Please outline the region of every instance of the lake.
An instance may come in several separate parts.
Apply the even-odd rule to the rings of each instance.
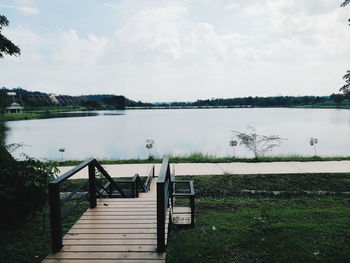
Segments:
[[[274,134],[286,138],[280,147],[274,149],[269,155],[291,155],[295,154],[309,156],[315,153],[309,143],[310,137],[318,138],[317,153],[321,156],[350,156],[350,110],[332,109],[302,109],[280,108],[237,108],[233,109],[197,109],[153,110],[95,111],[93,116],[16,121],[7,122],[6,143],[24,143],[23,147],[12,153],[17,159],[22,152],[34,158],[57,160],[61,160],[62,154],[58,149],[65,148],[63,155],[64,160],[76,159],[81,160],[91,157],[102,159],[117,159],[144,158],[148,157],[148,151],[145,147],[146,139],[153,139],[155,143],[152,153],[159,157],[166,154],[181,155],[199,152],[216,156],[232,156],[232,150],[228,143],[232,138],[232,130],[246,131],[247,125],[253,126],[259,134],[269,135]],[[236,155],[242,157],[252,157],[251,153],[247,152],[242,146],[237,146]]]

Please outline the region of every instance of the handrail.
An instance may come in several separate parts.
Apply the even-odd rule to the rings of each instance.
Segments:
[[[150,190],[150,186],[152,181],[155,176],[155,166],[153,165],[149,173],[145,183],[144,182],[144,186],[145,192],[148,192]]]
[[[60,189],[59,191],[60,184],[68,179],[78,172],[88,166],[88,171],[89,175],[88,184],[89,188],[88,193],[89,198],[90,208],[96,207],[97,201],[96,202],[97,195],[96,197],[97,189],[96,170],[97,168],[106,179],[107,179],[111,186],[110,191],[112,191],[112,188],[116,189],[122,195],[120,196],[126,197],[125,193],[124,193],[107,172],[95,159],[92,158],[83,162],[57,178],[49,182],[49,196],[50,210],[51,232],[52,251],[55,252],[59,251],[63,247],[62,240],[62,219],[67,217],[74,209],[78,205],[85,200],[86,196],[83,196],[79,201],[74,207],[70,209],[62,216],[61,211],[61,205],[70,200],[80,189],[86,185],[86,183],[82,184],[75,190],[65,198],[62,201],[60,198]]]
[[[167,213],[170,205],[169,201],[172,197],[173,187],[170,172],[169,162],[169,158],[165,157],[163,160],[158,179],[157,184],[157,252],[165,252],[165,243],[166,235],[165,230]]]

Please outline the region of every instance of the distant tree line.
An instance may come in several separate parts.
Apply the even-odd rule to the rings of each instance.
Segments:
[[[325,105],[335,105],[339,106],[348,96],[341,94],[333,94],[330,96],[285,96],[263,97],[254,97],[230,98],[222,99],[224,98],[215,98],[203,100],[198,100],[194,102],[190,103],[186,102],[175,102],[167,105],[174,106],[213,106],[244,107],[285,107],[302,106]]]

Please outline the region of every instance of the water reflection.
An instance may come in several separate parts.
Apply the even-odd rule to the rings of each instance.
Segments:
[[[8,122],[7,143],[23,143],[31,146],[23,149],[24,152],[33,157],[59,160],[61,156],[58,148],[65,148],[64,159],[85,159],[89,157],[94,157],[106,159],[145,158],[148,154],[145,144],[146,139],[153,139],[155,143],[153,152],[160,156],[167,154],[189,154],[193,152],[198,152],[221,156],[229,156],[232,151],[228,143],[232,136],[231,129],[245,131],[247,124],[255,127],[258,133],[267,134],[277,134],[289,140],[283,142],[282,146],[272,153],[287,155],[291,154],[312,155],[314,150],[309,144],[309,138],[314,137],[318,138],[317,152],[321,155],[350,155],[349,138],[350,134],[349,119],[349,110],[317,109],[263,109],[254,108],[252,109],[197,109],[175,110],[136,110],[95,112],[89,117],[61,118]],[[239,146],[235,153],[240,156],[252,156],[245,149]],[[18,157],[20,152],[16,152],[14,156]]]

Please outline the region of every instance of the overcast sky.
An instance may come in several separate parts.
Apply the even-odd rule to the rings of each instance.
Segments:
[[[347,20],[350,16],[350,7],[340,8],[341,0],[183,0],[176,1],[154,0],[62,0],[58,1],[36,0],[0,0],[0,12],[10,20],[10,26],[3,30],[3,34],[9,38],[21,48],[21,57],[6,57],[0,61],[0,86],[11,88],[16,87],[53,93],[76,95],[98,93],[122,94],[131,99],[147,101],[188,101],[198,99],[224,97],[292,95],[328,95],[337,91],[343,83],[341,78],[350,66],[350,29]]]

